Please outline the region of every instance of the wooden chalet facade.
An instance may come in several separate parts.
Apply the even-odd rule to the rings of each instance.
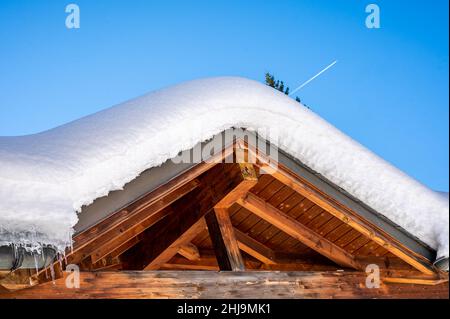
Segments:
[[[92,205],[90,214],[81,213],[79,229],[74,237],[74,247],[64,258],[37,272],[30,269],[19,269],[4,277],[0,283],[0,298],[448,298],[448,274],[431,265],[435,252],[418,240],[285,154],[274,164],[242,139],[236,139],[232,145],[228,145],[216,158],[221,160],[203,162],[180,169],[167,178],[155,177],[161,182],[139,196],[126,190],[98,200]],[[81,270],[79,288],[67,287],[66,280],[72,274],[65,271],[67,264],[77,264]],[[368,265],[378,265],[380,273],[379,287],[371,287],[366,271]],[[226,163],[222,160],[238,153],[255,156],[256,162]],[[114,196],[122,200],[119,209],[107,203]],[[157,176],[162,168],[150,169],[150,175]],[[91,217],[92,221],[83,221],[83,214]],[[105,216],[98,215],[100,211],[111,211]]]

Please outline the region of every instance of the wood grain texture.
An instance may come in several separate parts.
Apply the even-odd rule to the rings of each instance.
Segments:
[[[448,282],[435,285],[393,284],[387,284],[381,283],[380,288],[369,289],[365,287],[366,274],[362,272],[274,272],[270,271],[246,272],[183,271],[125,271],[121,272],[100,272],[96,273],[84,272],[80,273],[80,289],[67,289],[65,283],[65,277],[52,282],[46,283],[26,289],[10,293],[0,293],[0,298],[63,298],[67,299],[84,298],[143,298],[147,299],[162,298],[177,298],[181,299],[204,298],[254,298],[261,299],[296,298],[307,299],[352,298],[449,298]]]
[[[272,171],[272,176],[306,197],[317,205],[345,223],[381,246],[385,249],[407,262],[425,274],[431,275],[435,273],[429,261],[411,251],[391,238],[387,238],[381,231],[360,218],[355,214],[346,209],[323,194],[307,183],[291,173],[280,168]]]
[[[213,212],[206,215],[205,218],[210,236],[219,266],[221,270],[236,271],[242,271],[246,269],[240,251],[234,232],[233,226],[230,219],[229,214],[226,208],[215,207]]]
[[[189,260],[199,260],[200,258],[200,253],[198,249],[194,244],[190,243],[185,243],[187,244],[184,244],[179,247],[178,253]],[[202,229],[204,230],[200,230],[199,234],[200,233],[206,229]],[[195,238],[197,235],[194,236],[194,237]]]
[[[160,266],[170,260],[173,256],[179,252],[181,248],[191,241],[196,236],[202,231],[206,229],[206,224],[204,218],[201,218],[189,228],[176,239],[169,247],[164,250],[145,267],[144,270],[156,270],[160,268]]]
[[[275,259],[275,253],[269,248],[260,243],[251,237],[243,233],[237,229],[233,229],[240,249],[256,259],[260,261],[265,264],[276,264]]]
[[[248,193],[244,198],[238,201],[239,204],[249,210],[253,213],[266,220],[291,236],[296,238],[307,246],[340,265],[351,268],[360,269],[360,265],[354,260],[353,256],[349,254],[329,241],[325,238],[307,228],[288,215],[282,212],[256,196],[254,194]]]
[[[214,205],[229,192],[235,188],[242,179],[240,172],[239,167],[226,173],[224,172],[224,168],[221,163],[209,173],[199,178],[201,182],[201,186],[178,201],[171,205],[172,214],[159,222],[145,232],[144,237],[138,244],[121,256],[126,268],[132,270],[140,270],[147,266],[155,258],[171,245],[186,231],[202,217],[213,210]],[[222,174],[226,174],[225,178],[221,178]]]

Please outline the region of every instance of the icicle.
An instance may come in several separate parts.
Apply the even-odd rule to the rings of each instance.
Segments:
[[[14,256],[14,259],[17,259],[17,245],[14,243],[11,244]]]
[[[33,255],[35,266],[36,273],[38,273],[39,268],[38,265],[38,259],[37,261],[36,253],[33,253]]]
[[[64,261],[66,265],[68,264],[66,250],[64,250],[63,253]]]
[[[53,265],[53,263],[50,263],[50,271],[52,282],[55,286],[56,283],[55,282],[55,273]]]
[[[59,263],[60,267],[61,271],[62,270],[64,269],[63,264],[63,260],[62,256],[58,251],[57,255],[57,259]]]
[[[31,252],[35,252],[39,253],[39,243],[37,243],[36,236],[36,231],[34,230],[32,230],[30,234],[31,240],[30,248]]]

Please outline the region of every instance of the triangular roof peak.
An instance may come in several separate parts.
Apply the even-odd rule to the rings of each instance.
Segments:
[[[448,257],[448,201],[366,149],[312,112],[283,94],[255,81],[232,76],[197,80],[156,91],[54,129],[30,136],[0,138],[0,225],[0,245],[14,243],[36,248],[43,244],[52,244],[62,249],[67,245],[77,218],[76,211],[114,190],[120,189],[147,169],[158,166],[177,155],[180,151],[189,149],[223,131],[235,127],[262,132],[269,141],[291,156],[417,237],[437,251],[439,257]],[[34,236],[30,240],[30,230]]]

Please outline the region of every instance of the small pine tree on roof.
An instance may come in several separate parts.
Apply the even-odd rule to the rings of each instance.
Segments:
[[[273,75],[268,72],[265,75],[265,81],[266,85],[267,85],[287,95],[289,95],[290,90],[288,86],[285,87],[284,81],[276,80],[275,79],[274,75]],[[300,103],[301,103],[300,97],[296,96],[295,100]]]

